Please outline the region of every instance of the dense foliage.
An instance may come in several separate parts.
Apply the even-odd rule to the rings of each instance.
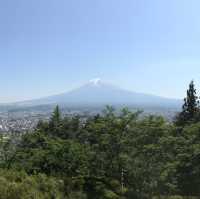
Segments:
[[[49,122],[39,122],[37,127],[33,133],[27,133],[19,138],[15,137],[2,137],[1,141],[1,145],[0,195],[0,199],[24,199],[28,198],[41,199],[130,199],[180,198],[181,196],[200,197],[200,123],[197,119],[198,105],[193,106],[197,99],[188,90],[188,97],[183,107],[183,111],[178,115],[174,124],[165,121],[162,117],[156,116],[140,117],[140,112],[131,113],[128,109],[123,109],[120,113],[116,113],[112,107],[107,107],[102,114],[83,119],[76,116],[71,118],[67,117],[63,118],[58,106],[55,110]],[[187,120],[182,117],[183,113],[187,115]],[[191,118],[188,115],[193,112]],[[186,121],[182,126],[182,121]],[[192,101],[190,97],[196,100]]]

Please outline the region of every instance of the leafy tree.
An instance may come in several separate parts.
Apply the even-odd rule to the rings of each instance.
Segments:
[[[200,194],[200,177],[199,179],[200,173],[200,123],[196,123],[188,126],[185,126],[182,133],[182,138],[181,142],[179,141],[181,143],[181,147],[177,148],[178,153],[177,158],[178,162],[176,170],[177,170],[176,174],[178,185],[178,187],[182,194],[186,195],[187,196],[199,196]]]
[[[64,174],[67,173],[68,177],[71,177],[81,175],[87,172],[88,159],[87,154],[87,148],[84,146],[74,141],[70,140],[65,140],[58,138],[53,137],[53,138],[46,135],[42,132],[37,132],[33,134],[28,134],[23,137],[21,142],[17,149],[15,157],[15,164],[13,164],[13,168],[17,168],[18,170],[22,169],[31,174],[36,173],[44,173],[50,175]]]

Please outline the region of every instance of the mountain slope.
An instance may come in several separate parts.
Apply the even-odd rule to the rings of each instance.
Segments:
[[[91,105],[122,105],[127,106],[131,105],[138,106],[149,106],[172,107],[179,107],[181,103],[180,100],[164,98],[162,97],[146,94],[133,92],[125,90],[103,82],[99,78],[91,81],[85,85],[79,88],[63,94],[47,97],[41,99],[28,101],[18,104],[25,105],[30,105],[53,104],[60,104],[75,105],[79,106],[84,105],[90,106]]]

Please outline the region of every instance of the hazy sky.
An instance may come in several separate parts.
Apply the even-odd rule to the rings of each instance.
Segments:
[[[0,102],[16,101],[24,99],[36,98],[66,91],[79,86],[91,79],[99,77],[103,80],[130,90],[177,98],[182,98],[190,80],[194,79],[200,91],[200,0],[194,0],[7,0],[0,3]]]

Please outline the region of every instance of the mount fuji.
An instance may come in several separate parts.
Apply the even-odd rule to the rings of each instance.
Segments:
[[[97,78],[90,81],[84,85],[80,87],[69,92],[57,95],[46,97],[40,99],[32,100],[16,103],[18,105],[24,105],[28,106],[43,105],[55,104],[73,106],[100,106],[111,105],[116,106],[114,105],[125,106],[146,107],[150,106],[151,107],[165,107],[176,108],[181,106],[181,100],[175,99],[171,99],[152,95],[148,94],[134,92],[126,90],[104,82]]]

